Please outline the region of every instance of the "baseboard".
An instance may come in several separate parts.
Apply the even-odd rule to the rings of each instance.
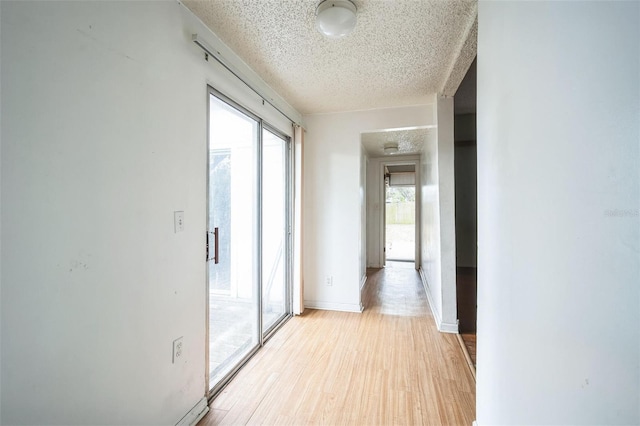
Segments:
[[[334,311],[351,312],[360,313],[364,310],[361,304],[354,304],[340,303],[308,300],[304,300],[305,309],[310,309],[327,310]]]
[[[175,426],[195,426],[209,411],[208,403],[207,399],[203,397]]]
[[[472,426],[479,426],[476,420],[475,419],[472,423]]]
[[[456,319],[456,323],[451,323],[441,322],[438,328],[439,332],[458,334],[459,330],[459,327],[458,322]]]
[[[431,293],[424,269],[420,266],[419,272],[424,289],[427,297],[428,303],[435,321],[438,331],[440,328],[441,319],[440,312],[436,308],[436,306],[432,299]]]
[[[419,271],[422,283],[426,293],[429,305],[435,321],[438,331],[447,333],[451,333],[458,334],[458,322],[456,319],[456,323],[447,323],[442,321],[441,315],[432,299],[432,297],[427,278],[423,268],[420,266]]]
[[[363,300],[363,295],[364,291],[367,281],[367,275],[365,274],[362,278],[360,284],[360,293],[359,291],[360,297],[360,311],[363,312],[364,310],[364,306],[362,302]]]

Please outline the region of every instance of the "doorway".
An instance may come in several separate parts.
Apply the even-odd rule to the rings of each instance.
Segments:
[[[394,262],[416,263],[416,175],[415,164],[398,164],[384,163],[384,198],[385,202],[384,215],[384,256],[385,265]]]
[[[290,222],[291,162],[289,138],[279,133],[259,118],[210,87],[209,96],[208,202],[207,263],[208,305],[208,358],[207,362],[210,396],[215,395],[237,371],[264,343],[266,339],[291,313],[291,299]]]
[[[454,97],[454,159],[455,181],[455,218],[456,240],[456,290],[457,312],[461,340],[468,355],[468,361],[474,373],[476,361],[477,285],[477,176],[476,119],[476,60],[474,60]]]

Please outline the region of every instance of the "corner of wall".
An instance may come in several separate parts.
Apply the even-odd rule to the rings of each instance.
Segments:
[[[437,131],[438,171],[440,226],[440,262],[442,309],[441,313],[443,322],[442,327],[450,332],[457,329],[456,273],[455,206],[454,142],[454,110],[452,97],[441,96],[438,100],[437,115],[438,127]]]
[[[448,322],[443,322],[441,314],[433,300],[432,292],[429,286],[425,271],[421,266],[419,272],[424,289],[427,296],[428,302],[438,331],[445,333],[451,333],[456,334],[459,332],[458,323],[457,319],[454,323]]]

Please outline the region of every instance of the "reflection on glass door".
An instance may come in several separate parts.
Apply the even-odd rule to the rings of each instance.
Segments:
[[[287,273],[288,232],[287,209],[287,141],[270,131],[265,129],[263,135],[262,154],[263,158],[262,175],[262,230],[262,312],[263,316],[262,327],[263,333],[267,333],[288,312]]]
[[[209,305],[209,362],[210,384],[215,384],[228,374],[259,345],[259,311],[256,245],[258,240],[256,223],[257,213],[257,179],[256,166],[258,147],[259,121],[211,95],[210,102],[209,178],[208,257]]]
[[[266,337],[291,314],[290,294],[289,225],[290,221],[289,140],[266,126],[261,120],[212,90],[209,99],[208,234],[207,264],[209,297],[208,319],[209,383],[210,392],[215,394],[243,363],[263,344]]]

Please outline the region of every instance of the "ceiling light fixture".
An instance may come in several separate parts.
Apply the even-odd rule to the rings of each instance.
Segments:
[[[392,155],[398,153],[399,151],[398,144],[393,142],[389,143],[385,143],[384,148],[384,153]]]
[[[349,0],[324,0],[319,3],[316,9],[316,23],[318,31],[330,38],[340,38],[347,35],[352,32],[356,24],[356,12],[357,8],[353,2]]]

